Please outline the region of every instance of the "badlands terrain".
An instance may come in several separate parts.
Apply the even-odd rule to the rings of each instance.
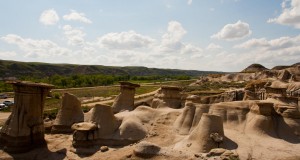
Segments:
[[[51,160],[68,159],[178,159],[250,159],[300,160],[300,65],[296,64],[291,66],[280,66],[268,69],[258,64],[253,64],[239,73],[221,74],[200,77],[196,82],[189,85],[196,87],[206,83],[226,82],[247,83],[244,88],[231,88],[222,93],[207,96],[188,94],[183,94],[181,87],[171,86],[162,86],[155,95],[146,98],[137,104],[134,98],[136,89],[140,85],[127,82],[120,82],[120,93],[114,100],[113,105],[96,104],[85,114],[81,108],[81,102],[76,96],[66,92],[62,98],[61,107],[57,114],[56,119],[43,119],[42,115],[44,102],[48,93],[54,86],[47,84],[27,82],[10,82],[14,87],[16,103],[10,116],[2,127],[0,133],[0,159],[47,159]]]

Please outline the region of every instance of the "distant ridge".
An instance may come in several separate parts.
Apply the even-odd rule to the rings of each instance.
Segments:
[[[260,64],[252,64],[240,72],[247,73],[259,72],[262,71],[267,70],[269,69]]]
[[[299,62],[297,63],[296,63],[290,66],[296,66],[300,65],[300,62]]]
[[[271,69],[273,70],[280,70],[285,69],[290,67],[292,66],[276,66]]]
[[[122,75],[139,76],[162,75],[179,75],[198,76],[215,73],[221,73],[223,72],[207,71],[188,70],[170,69],[164,69],[141,67],[136,67],[132,66],[128,67],[120,67],[97,65],[87,65],[65,64],[55,64],[35,62],[23,62],[4,60],[0,60],[0,77],[15,77],[20,78],[18,77],[26,76],[45,77],[55,75],[62,75],[66,76],[80,74],[94,74],[117,75]]]
[[[279,65],[281,66],[276,66],[271,69],[274,70],[280,70],[288,68],[293,67],[300,65],[300,62],[290,65],[281,65],[283,66]]]

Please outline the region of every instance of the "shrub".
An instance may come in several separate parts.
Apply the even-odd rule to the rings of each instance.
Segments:
[[[60,99],[60,94],[59,93],[55,93],[54,96],[55,99]]]

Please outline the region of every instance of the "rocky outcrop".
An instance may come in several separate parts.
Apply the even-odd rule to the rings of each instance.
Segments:
[[[75,123],[83,122],[84,120],[84,114],[81,108],[81,103],[79,99],[74,95],[69,93],[64,93],[62,100],[61,108],[60,109],[53,124],[51,132],[54,133],[72,133],[73,131],[71,128],[71,126]]]
[[[116,98],[112,106],[113,112],[114,113],[116,113],[127,110],[130,111],[132,111],[134,108],[134,104],[135,88],[140,87],[140,85],[131,83],[129,82],[120,82],[120,92],[121,92]]]
[[[190,135],[181,141],[176,144],[174,148],[177,149],[183,149],[188,150],[194,152],[209,152],[211,149],[216,148],[223,146],[223,144],[215,141],[213,140],[215,139],[211,138],[211,134],[219,133],[218,134],[219,136],[224,137],[224,132],[222,118],[219,116],[214,115],[204,113],[206,114],[203,114],[199,123],[196,128],[192,131]]]
[[[273,103],[267,102],[256,102],[258,103],[253,103],[250,107],[250,112],[247,118],[245,129],[245,133],[249,134],[266,135],[274,137],[276,137],[275,125],[275,121],[274,117],[275,111],[273,107]]]
[[[185,106],[182,113],[176,120],[174,124],[174,128],[176,132],[182,135],[186,135],[190,133],[198,124],[200,120],[203,113],[208,113],[210,105],[195,103],[195,101],[198,101],[199,97],[194,95],[187,97],[187,102],[186,100]]]
[[[199,98],[199,103],[206,104],[212,104],[216,103],[225,102],[238,101],[243,100],[245,93],[245,91],[241,90],[231,90],[233,91],[228,91],[217,95],[207,96],[203,96]]]
[[[247,73],[252,72],[258,72],[266,70],[269,70],[267,68],[260,64],[252,64],[240,72],[249,72]]]
[[[300,65],[297,65],[285,67],[279,67],[279,69],[275,69],[269,70],[264,67],[260,65],[254,64],[255,65],[251,65],[239,73],[230,73],[223,75],[219,77],[214,77],[204,78],[200,77],[198,81],[192,85],[201,85],[203,80],[205,79],[205,82],[210,82],[208,81],[217,82],[221,81],[228,82],[233,82],[231,81],[238,82],[242,82],[256,80],[268,79],[269,80],[280,80],[288,82],[295,82],[300,81]]]
[[[14,102],[15,100],[15,105],[13,109],[11,114],[5,123],[0,132],[1,134],[0,138],[1,144],[5,147],[4,149],[8,152],[23,152],[27,151],[36,146],[45,144],[44,134],[44,130],[43,113],[45,99],[49,92],[54,86],[48,84],[27,82],[11,82],[15,93]]]
[[[144,122],[148,122],[152,116],[156,113],[153,109],[149,107],[141,106],[135,109],[132,113],[124,112],[114,115],[110,106],[103,105],[97,104],[87,115],[85,125],[89,124],[89,126],[95,125],[97,128],[91,127],[89,131],[82,127],[80,127],[84,125],[81,123],[72,125],[75,130],[73,137],[73,147],[86,147],[96,145],[101,145],[118,146],[127,145],[138,141],[146,137],[148,131],[147,127],[143,125]],[[134,113],[141,112],[142,110],[145,115],[141,117],[137,117]],[[143,114],[136,114],[141,115]]]
[[[162,86],[158,92],[154,95],[154,99],[153,99],[151,107],[154,108],[163,108],[167,107],[176,109],[181,108],[182,99],[181,101],[182,96],[180,92],[183,90],[179,87],[171,86]]]
[[[161,149],[161,147],[155,144],[148,142],[144,142],[146,141],[142,142],[141,142],[136,145],[133,151],[134,155],[138,157],[146,158],[150,158],[156,155],[158,155]]]

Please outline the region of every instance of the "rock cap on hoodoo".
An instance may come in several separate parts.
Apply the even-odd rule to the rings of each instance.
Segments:
[[[49,84],[45,83],[41,83],[26,81],[9,81],[5,83],[21,86],[32,86],[36,87],[51,88],[49,89],[54,88],[54,85]]]
[[[120,85],[124,87],[137,88],[141,86],[138,84],[136,84],[124,81],[119,81]]]

